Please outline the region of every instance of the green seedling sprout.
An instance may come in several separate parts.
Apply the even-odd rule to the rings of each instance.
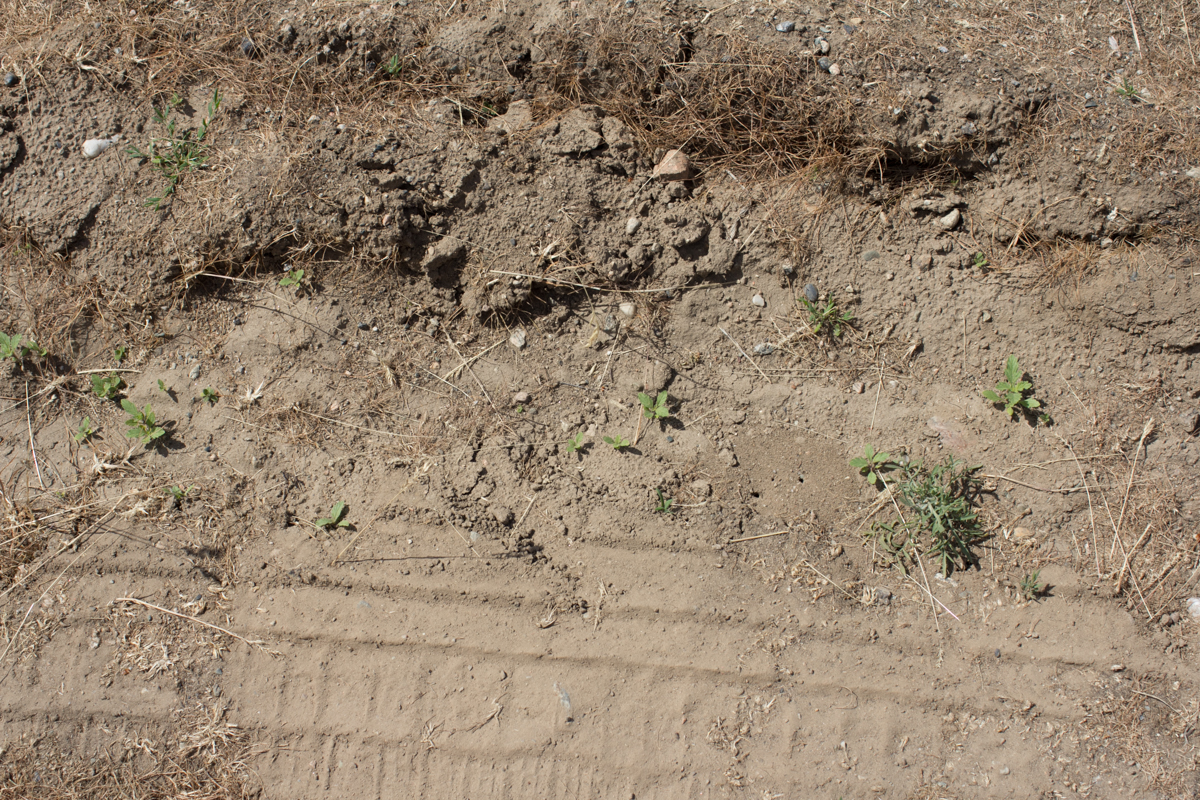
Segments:
[[[1041,407],[1041,403],[1031,396],[1033,383],[1024,379],[1024,373],[1019,364],[1017,356],[1013,355],[1007,359],[1004,380],[998,382],[994,390],[983,390],[982,396],[1004,410],[1011,420],[1017,410],[1028,411]],[[1046,421],[1046,415],[1042,413],[1041,418]]]
[[[851,312],[842,312],[837,306],[834,299],[830,296],[823,307],[819,303],[812,303],[805,297],[799,298],[809,314],[809,324],[814,335],[821,335],[823,330],[836,338],[841,337],[844,327],[849,327],[854,318]]]
[[[1042,595],[1046,587],[1045,583],[1040,581],[1040,569],[1024,576],[1019,584],[1018,591],[1022,599],[1029,601],[1035,600]]]
[[[202,401],[206,402],[210,405],[215,405],[221,395],[210,387],[207,387],[202,390]]]
[[[638,399],[643,409],[643,414],[646,419],[653,420],[659,420],[669,417],[669,412],[667,405],[668,391],[662,390],[654,397],[642,392],[637,393]]]
[[[209,127],[221,104],[220,92],[215,88],[207,106],[207,112],[196,131],[185,131],[177,134],[175,119],[169,119],[169,109],[155,107],[154,120],[166,128],[166,137],[152,137],[145,152],[131,146],[126,152],[129,157],[149,162],[166,180],[167,184],[159,196],[149,198],[144,205],[159,210],[166,201],[174,195],[184,175],[204,167],[209,157],[209,146],[205,141]],[[182,104],[182,100],[177,94],[172,96],[169,105],[173,108]]]
[[[95,435],[96,431],[89,417],[84,417],[77,430],[74,436],[74,441],[81,442],[89,441],[91,437]]]
[[[568,441],[567,448],[569,452],[580,452],[585,445],[584,439],[585,437],[585,433],[581,431]]]
[[[305,270],[301,269],[291,269],[279,282],[279,286],[282,288],[296,287],[298,289],[302,287],[305,279]]]
[[[316,527],[328,530],[340,528],[347,528],[350,524],[348,520],[344,519],[347,507],[345,502],[338,501],[331,509],[327,517],[318,518],[315,523]]]
[[[670,514],[673,511],[672,506],[675,501],[671,498],[666,498],[660,488],[656,488],[656,491],[658,502],[654,509],[658,513]]]
[[[12,360],[17,367],[22,367],[24,362],[31,354],[43,357],[47,356],[47,351],[39,346],[31,337],[27,341],[20,334],[11,336],[0,332],[0,360]]]
[[[630,445],[630,442],[625,437],[618,435],[615,437],[603,437],[603,441],[611,446],[615,450],[619,452]]]
[[[106,400],[115,398],[118,393],[124,385],[122,378],[115,373],[110,373],[107,375],[92,374],[91,379],[93,391],[98,398]]]
[[[149,403],[141,410],[128,399],[121,399],[121,407],[130,415],[126,421],[127,429],[124,434],[130,438],[138,439],[147,445],[165,434],[165,430],[157,425],[155,415]]]
[[[881,481],[882,473],[890,471],[898,467],[897,463],[893,462],[889,453],[876,451],[871,444],[864,445],[864,456],[855,458],[850,461],[850,466],[860,471],[872,486],[877,486]]]

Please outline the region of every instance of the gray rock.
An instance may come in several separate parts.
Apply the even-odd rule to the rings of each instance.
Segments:
[[[1193,410],[1188,410],[1179,415],[1179,420],[1183,427],[1186,433],[1193,433],[1200,429],[1200,412]]]
[[[817,37],[814,43],[817,50],[824,55],[830,53],[830,45],[828,41],[822,37]]]
[[[628,220],[625,227],[625,231],[627,235],[635,235],[641,226],[641,220],[635,217]]]
[[[766,303],[764,299],[761,294],[755,294],[751,300],[752,304],[759,308],[765,307]]]
[[[829,72],[833,62],[829,58],[825,57],[817,58],[817,63],[819,68],[823,71]]]
[[[529,393],[522,391],[513,394],[513,405],[522,405],[527,403],[530,401],[530,397]]]
[[[861,257],[863,262],[867,263],[874,260],[879,258],[881,254],[876,250],[869,250],[862,253]]]
[[[250,38],[243,38],[240,47],[241,50],[246,57],[253,57],[256,52],[256,45]]]
[[[604,332],[611,334],[616,332],[618,325],[616,317],[609,313],[605,318],[603,325]]]
[[[753,352],[758,355],[771,355],[774,351],[774,347],[769,343],[761,343],[754,345]]]
[[[510,344],[519,350],[525,347],[527,339],[525,331],[522,329],[517,329],[509,338]]]
[[[795,29],[795,23],[792,21],[779,22],[775,27],[776,31],[783,33],[792,33]]]
[[[795,276],[795,266],[790,261],[786,261],[781,265],[781,270],[784,276],[788,278],[791,278]]]
[[[816,303],[818,299],[819,295],[817,288],[814,284],[810,283],[805,286],[804,290],[806,299],[811,303]]]
[[[730,449],[726,448],[721,450],[717,455],[720,460],[730,468],[738,466],[738,459],[734,452]]]
[[[17,77],[14,73],[10,71],[4,75],[3,82],[6,87],[11,87],[16,86],[19,81]]]
[[[954,230],[960,224],[962,217],[961,213],[956,207],[943,217],[939,218],[938,223],[941,228],[948,231]]]
[[[195,381],[199,379],[201,375],[201,365],[196,363],[192,368],[189,374],[191,380]]]

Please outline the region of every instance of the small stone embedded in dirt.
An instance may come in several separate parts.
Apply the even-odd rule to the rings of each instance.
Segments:
[[[13,72],[9,72],[4,75],[3,82],[6,87],[14,87],[18,82],[18,78]]]
[[[510,526],[514,519],[513,512],[508,508],[502,505],[494,505],[490,510],[495,519],[503,526]]]
[[[962,214],[956,207],[944,216],[938,219],[938,223],[941,228],[948,231],[954,230],[961,222]]]
[[[875,598],[877,602],[887,605],[891,603],[893,596],[892,592],[887,587],[877,587],[874,591]]]
[[[690,162],[686,155],[679,150],[669,150],[654,168],[652,176],[663,182],[667,182],[687,180],[691,177],[691,171]]]
[[[641,220],[635,217],[628,219],[625,228],[626,235],[635,235],[641,226]]]
[[[817,58],[817,63],[820,69],[824,71],[829,72],[833,62],[829,58],[825,57]]]
[[[816,37],[814,44],[817,50],[823,55],[827,55],[830,51],[830,43],[823,37]]]
[[[854,382],[851,387],[852,392],[855,394],[861,394],[864,392],[865,386],[863,382]]]
[[[861,258],[864,263],[868,263],[880,257],[880,252],[876,250],[869,250],[862,253]]]
[[[843,554],[844,550],[843,546],[840,544],[835,544],[830,548],[829,555],[831,559],[835,559],[839,557]]]
[[[190,379],[194,381],[199,380],[201,373],[201,365],[199,364],[194,365],[189,374]]]
[[[522,405],[530,402],[530,394],[523,391],[521,391],[514,394],[512,400],[514,405]]]
[[[243,38],[240,47],[243,54],[247,57],[253,57],[256,51],[256,47],[253,41],[249,38]]]
[[[612,334],[616,332],[618,325],[616,317],[611,314],[607,314],[604,320],[602,328],[606,333]]]
[[[1029,528],[1021,526],[1017,526],[1013,531],[1013,537],[1020,540],[1026,540],[1035,536],[1035,531]]]
[[[729,467],[737,467],[739,462],[736,455],[731,449],[725,448],[718,452],[718,458]]]
[[[688,490],[698,497],[708,497],[711,493],[712,489],[711,484],[703,480],[696,480],[689,483]]]
[[[1190,616],[1195,619],[1200,619],[1200,598],[1192,597],[1187,600],[1186,605],[1186,609]]]
[[[120,140],[120,134],[113,137],[101,139],[89,139],[84,142],[82,146],[82,151],[85,158],[92,159],[100,155],[112,146],[112,145]]]
[[[985,310],[981,315],[981,321],[985,323],[992,321],[993,317],[991,313]]]
[[[758,355],[771,355],[774,351],[774,347],[769,343],[761,343],[754,345],[753,352]]]
[[[816,303],[819,297],[819,294],[817,288],[814,284],[810,283],[805,286],[804,290],[806,299],[811,303]]]
[[[781,266],[781,270],[783,275],[788,278],[794,277],[795,273],[795,266],[789,261],[785,261]]]
[[[752,304],[760,308],[765,307],[766,303],[764,299],[761,294],[756,294],[752,297],[751,302]]]
[[[1197,432],[1200,427],[1200,412],[1193,410],[1188,410],[1179,415],[1179,420],[1184,429],[1185,433],[1192,433]]]
[[[636,308],[635,304],[626,302],[619,305],[620,311],[626,316],[632,318],[636,312]]]
[[[831,63],[828,68],[828,72],[832,75],[837,76],[841,74],[842,70],[839,64],[835,63]]]
[[[795,29],[795,23],[792,21],[785,21],[778,23],[775,27],[776,31],[782,33],[792,33]]]
[[[522,329],[518,329],[512,333],[509,339],[510,344],[519,350],[524,348],[527,340],[525,331]]]

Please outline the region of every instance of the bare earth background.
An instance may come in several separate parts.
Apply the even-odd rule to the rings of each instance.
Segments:
[[[0,797],[1171,798],[1198,796],[1196,624],[1185,603],[1199,593],[1200,262],[1196,262],[1200,5],[1127,2],[792,3],[788,2],[188,2],[0,1],[0,329],[46,348],[0,363]],[[949,575],[927,550],[897,566],[876,534],[899,507],[848,464],[866,445],[933,466],[952,457],[978,467],[980,540]],[[1016,354],[1051,422],[1009,417],[984,399]],[[802,300],[807,284],[853,319],[838,336],[815,330]],[[120,397],[151,408],[164,433],[148,445],[126,437]],[[691,159],[689,180],[662,182],[652,169],[673,148]],[[667,391],[669,417],[639,422],[641,392]],[[173,173],[130,153],[149,149],[192,159]],[[91,384],[113,373],[124,385],[107,400]],[[341,501],[347,526],[315,524]],[[1029,600],[1020,583],[1035,572],[1045,591]]]

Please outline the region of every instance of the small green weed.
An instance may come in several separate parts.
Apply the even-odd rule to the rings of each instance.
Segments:
[[[119,365],[123,362],[127,354],[128,347],[123,345],[115,348],[113,353],[115,361]]]
[[[170,395],[170,390],[166,386],[162,379],[157,379],[157,385],[160,391],[166,394]]]
[[[31,354],[43,357],[47,356],[47,351],[39,346],[32,338],[25,340],[20,334],[11,336],[0,332],[0,361],[11,359],[18,368],[23,368],[24,362]]]
[[[152,408],[148,403],[141,411],[129,399],[122,399],[121,406],[130,417],[126,420],[127,429],[124,434],[128,437],[141,440],[144,444],[148,445],[165,434],[165,430],[157,425],[155,415]]]
[[[673,512],[672,508],[674,501],[673,499],[664,497],[662,490],[656,487],[656,491],[658,502],[654,509],[658,513],[669,514]]]
[[[891,471],[901,466],[892,460],[890,454],[886,452],[876,452],[872,445],[864,445],[864,456],[855,458],[850,461],[850,466],[859,470],[871,485],[876,486],[881,482],[882,473]]]
[[[991,264],[984,253],[980,251],[975,253],[973,259],[973,266],[978,269],[982,269],[987,267]]]
[[[953,569],[979,565],[973,548],[986,537],[979,525],[973,505],[983,482],[974,475],[980,466],[968,466],[951,456],[946,461],[928,468],[919,460],[899,467],[903,474],[888,480],[878,477],[892,490],[893,498],[904,507],[892,522],[875,524],[872,535],[881,549],[889,554],[901,568],[907,571],[907,565],[926,553],[934,559],[943,575],[950,575]]]
[[[123,379],[115,373],[110,373],[106,375],[92,374],[91,379],[94,394],[100,399],[106,400],[115,398],[124,385]]]
[[[207,112],[196,131],[177,132],[175,119],[168,119],[171,109],[155,107],[154,120],[166,128],[166,136],[161,138],[152,137],[146,151],[131,147],[126,151],[129,157],[149,162],[168,182],[159,196],[149,198],[144,205],[159,210],[164,202],[174,195],[183,176],[204,167],[209,157],[209,146],[205,141],[208,129],[221,104],[219,90],[215,89],[207,107]],[[172,108],[177,107],[183,100],[174,94],[168,104]]]
[[[668,417],[670,413],[667,406],[668,391],[662,389],[655,398],[640,391],[637,395],[638,399],[642,407],[645,418],[652,420],[660,420]]]
[[[165,491],[172,497],[176,505],[180,505],[190,492],[196,489],[196,486],[191,486],[185,489],[178,485],[167,487]]]
[[[82,442],[89,441],[95,435],[96,431],[89,417],[85,417],[80,424],[74,436],[75,442]]]
[[[383,64],[383,69],[391,78],[401,78],[405,70],[404,64],[401,58],[398,54],[393,54],[388,61]]]
[[[210,387],[207,387],[202,390],[202,401],[207,402],[210,406],[215,405],[218,401],[220,394],[215,391]]]
[[[1128,78],[1123,77],[1121,85],[1115,88],[1116,93],[1123,98],[1131,101],[1140,99],[1140,91],[1134,85],[1129,82]]]
[[[619,452],[630,445],[629,440],[619,434],[615,437],[603,437],[603,441],[611,446],[615,450]]]
[[[1041,403],[1031,396],[1033,383],[1024,379],[1024,373],[1019,364],[1017,356],[1013,355],[1007,359],[1004,380],[998,382],[994,390],[986,390],[981,393],[983,397],[1004,410],[1011,420],[1017,410],[1028,412],[1041,407]],[[1049,419],[1044,413],[1038,416],[1045,422]]]
[[[349,521],[344,518],[347,510],[346,502],[338,501],[331,509],[327,517],[318,518],[315,522],[316,527],[328,530],[340,528],[346,528],[350,526]]]
[[[306,286],[305,270],[301,269],[292,269],[280,280],[278,285],[283,288],[295,287],[299,292]]]
[[[584,441],[585,437],[585,433],[581,431],[568,441],[567,448],[569,452],[581,452],[586,445]]]
[[[842,312],[837,306],[833,297],[829,296],[823,308],[819,303],[812,303],[807,298],[801,297],[801,302],[809,313],[809,318],[808,322],[814,335],[821,335],[823,331],[835,338],[841,337],[844,327],[850,327],[854,316],[849,312]]]
[[[1026,575],[1021,579],[1018,589],[1021,598],[1027,601],[1031,601],[1036,599],[1042,595],[1046,587],[1044,583],[1040,581],[1040,570],[1038,570]]]

